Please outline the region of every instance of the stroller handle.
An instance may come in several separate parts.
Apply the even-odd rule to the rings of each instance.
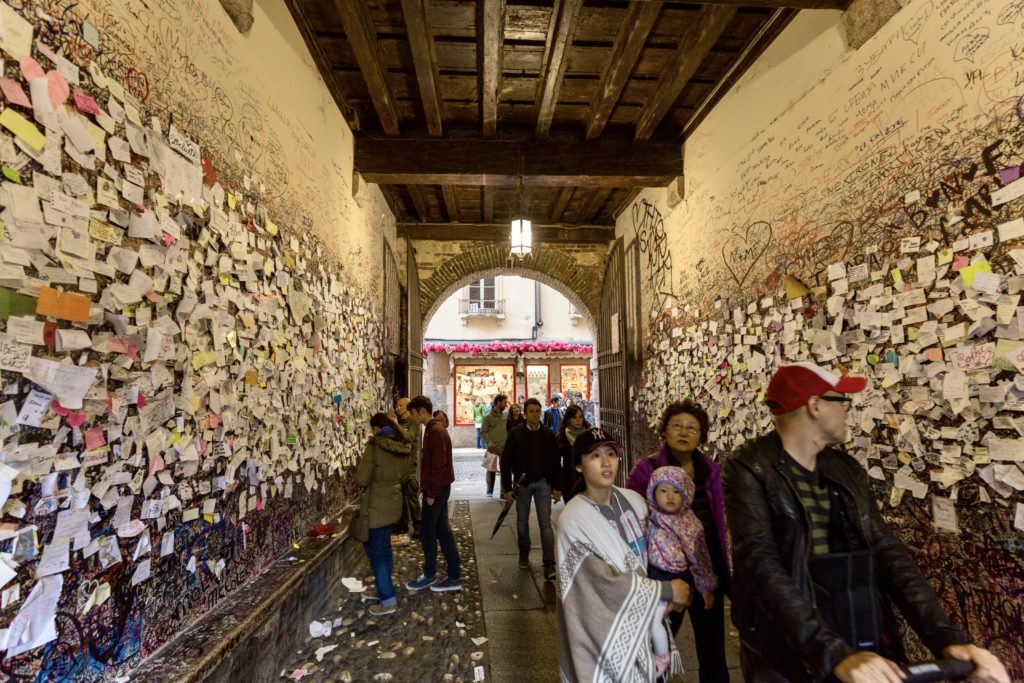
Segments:
[[[950,658],[932,661],[903,666],[903,670],[906,675],[905,683],[931,683],[949,680],[957,680],[968,677],[975,670],[974,662]]]

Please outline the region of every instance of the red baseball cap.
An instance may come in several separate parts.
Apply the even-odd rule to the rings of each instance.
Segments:
[[[862,377],[849,377],[837,375],[813,363],[807,362],[800,362],[780,367],[771,378],[765,396],[765,401],[774,415],[784,414],[803,406],[813,396],[819,396],[829,391],[834,391],[847,394],[861,392],[866,386],[866,379]]]

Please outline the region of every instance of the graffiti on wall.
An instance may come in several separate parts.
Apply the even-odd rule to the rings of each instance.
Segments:
[[[673,291],[672,258],[668,245],[664,221],[660,211],[650,202],[642,198],[632,204],[631,211],[634,236],[646,265],[645,269],[646,281],[651,285],[651,314],[656,316],[663,308],[666,302],[675,298]]]

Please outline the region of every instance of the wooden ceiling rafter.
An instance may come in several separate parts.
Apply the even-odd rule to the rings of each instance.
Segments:
[[[366,3],[361,1],[345,0],[335,0],[335,6],[342,20],[348,41],[351,46],[367,88],[385,134],[395,136],[399,134],[399,121],[396,103],[389,86],[373,21]]]
[[[496,239],[507,239],[509,234],[509,225],[505,223],[463,223],[459,224],[399,222],[396,226],[398,237],[417,240],[492,241]],[[572,226],[533,223],[532,228],[532,240],[534,244],[539,243],[605,244],[615,238],[615,230],[613,226],[584,224]]]
[[[601,77],[596,96],[587,116],[588,122],[585,136],[585,140],[594,140],[600,137],[611,116],[613,109],[618,102],[643,48],[661,12],[663,2],[659,0],[631,0],[626,19],[622,23]]]
[[[483,0],[481,10],[479,41],[481,112],[481,120],[482,134],[485,139],[494,138],[497,134],[498,111],[503,63],[503,44],[505,0]]]
[[[574,35],[576,21],[583,4],[583,0],[556,0],[552,10],[544,56],[542,60],[542,70],[538,86],[537,103],[537,119],[535,133],[537,138],[546,138],[549,134],[566,66],[566,53]]]

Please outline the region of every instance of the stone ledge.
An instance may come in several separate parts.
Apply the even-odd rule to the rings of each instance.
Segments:
[[[182,683],[204,683],[210,681],[270,681],[279,679],[281,668],[303,636],[310,621],[327,609],[344,590],[340,580],[346,576],[364,576],[368,570],[363,545],[346,535],[352,512],[338,526],[344,530],[333,537],[306,538],[286,556],[296,560],[278,559],[257,577],[226,597],[212,609],[128,673],[132,682],[163,683],[174,681]]]

